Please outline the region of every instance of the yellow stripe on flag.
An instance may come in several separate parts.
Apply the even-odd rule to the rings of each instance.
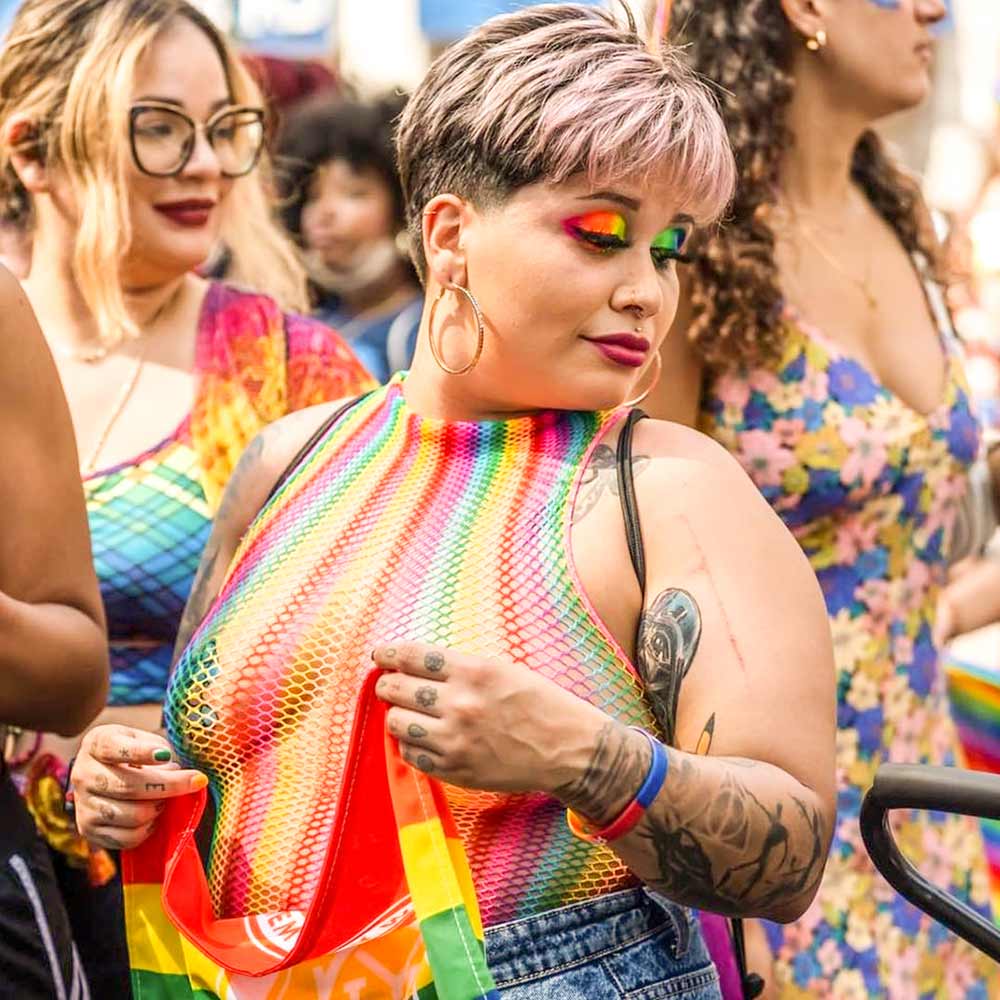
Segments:
[[[164,913],[161,901],[161,886],[157,884],[140,884],[124,884],[124,906],[127,919],[130,962],[132,968],[173,975],[186,975],[187,966],[179,933]]]
[[[452,856],[446,842],[442,825],[437,817],[423,822],[404,826],[399,831],[401,852],[414,909],[418,922],[434,915],[462,904],[463,898],[452,863]]]
[[[462,841],[457,838],[447,838],[446,842],[462,896],[474,934],[480,940],[484,940],[484,933],[477,899],[469,865]]]

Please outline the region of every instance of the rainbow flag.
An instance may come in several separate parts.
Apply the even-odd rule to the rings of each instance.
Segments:
[[[420,1000],[492,1000],[499,997],[486,964],[483,930],[468,862],[439,783],[408,766],[399,755],[397,742],[385,732],[385,706],[372,694],[379,671],[373,670],[364,685],[355,733],[355,766],[346,778],[344,787],[365,789],[357,799],[345,792],[335,833],[341,848],[332,858],[321,895],[307,913],[293,911],[217,918],[212,910],[206,877],[194,838],[208,797],[205,790],[168,802],[149,841],[122,856],[126,923],[135,1000],[299,1000],[356,995],[369,1000],[414,997]]]
[[[964,765],[971,769],[1000,774],[1000,672],[959,659],[950,653],[944,663],[953,715],[959,734]],[[1000,820],[985,819],[981,821],[985,842],[990,874],[994,920],[1000,923]]]

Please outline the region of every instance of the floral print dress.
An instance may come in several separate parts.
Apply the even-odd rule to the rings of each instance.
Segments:
[[[991,962],[900,897],[873,868],[861,840],[858,820],[862,798],[882,761],[954,765],[958,747],[932,633],[936,595],[942,583],[957,504],[966,488],[966,470],[977,454],[979,436],[957,349],[949,332],[941,337],[947,352],[948,380],[937,407],[926,415],[913,410],[875,378],[871,371],[790,311],[785,316],[785,350],[779,365],[715,375],[706,386],[700,427],[734,453],[802,546],[819,578],[829,614],[838,676],[838,818],[827,870],[816,900],[802,919],[788,926],[765,925],[777,959],[778,994],[783,998],[935,998],[1000,998],[1000,974]],[[897,843],[929,878],[988,913],[989,888],[982,836],[975,819],[901,810],[893,815]]]

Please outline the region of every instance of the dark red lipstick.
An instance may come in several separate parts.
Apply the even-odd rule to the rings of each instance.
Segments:
[[[637,368],[645,364],[652,345],[648,339],[633,333],[616,333],[604,336],[583,338],[594,345],[608,360],[623,366]]]
[[[186,199],[156,204],[154,208],[161,214],[177,225],[187,228],[199,228],[206,225],[215,206],[215,202],[209,199]]]

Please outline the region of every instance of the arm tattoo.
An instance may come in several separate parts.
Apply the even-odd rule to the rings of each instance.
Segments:
[[[743,758],[702,758],[670,750],[670,767],[664,793],[657,798],[634,833],[615,844],[615,850],[650,886],[683,903],[735,916],[778,910],[813,892],[823,872],[827,841],[825,824],[819,810],[793,791],[766,792],[782,779],[775,768]],[[640,786],[649,766],[648,744],[611,719],[600,730],[589,766],[578,778],[556,790],[556,796],[568,807],[599,826],[616,818]],[[714,714],[704,731],[714,731]]]
[[[704,726],[694,751],[695,755],[705,755],[709,754],[714,737],[716,716],[714,712]]]
[[[656,876],[653,886],[667,895],[700,906],[736,914],[779,906],[812,891],[822,874],[825,855],[825,825],[819,811],[792,793],[767,804],[749,787],[748,777],[758,766],[749,761],[731,761],[743,765],[737,770],[730,768],[728,759],[718,758],[728,766],[713,794],[706,794],[705,780],[690,757],[673,757],[668,795],[661,796],[644,833],[656,857]]]
[[[249,477],[256,474],[264,451],[264,434],[253,439],[239,460],[228,482],[213,524],[213,529],[200,562],[182,617],[175,643],[172,660],[176,663],[194,633],[204,619],[216,595],[214,588],[214,577],[218,562],[220,547],[218,535],[232,516],[244,484]]]
[[[662,592],[640,616],[637,641],[637,665],[642,676],[647,693],[667,744],[675,745],[677,708],[681,685],[693,662],[698,648],[701,631],[701,618],[699,609],[693,598],[684,590],[672,588]]]
[[[605,825],[613,819],[640,787],[649,767],[650,749],[644,737],[632,742],[628,728],[610,720],[602,726],[598,734],[596,746],[586,770],[577,778],[557,790],[556,795],[575,812],[599,825]]]
[[[203,556],[194,580],[191,592],[184,610],[177,634],[172,661],[176,663],[195,631],[204,619],[214,595],[209,592],[219,553],[217,543],[210,539],[209,545]]]
[[[580,489],[572,515],[572,523],[576,524],[583,520],[597,505],[606,491],[615,497],[619,495],[616,452],[606,444],[599,444],[594,450],[587,467],[582,476]],[[648,455],[632,455],[633,476],[640,474],[650,460]]]

